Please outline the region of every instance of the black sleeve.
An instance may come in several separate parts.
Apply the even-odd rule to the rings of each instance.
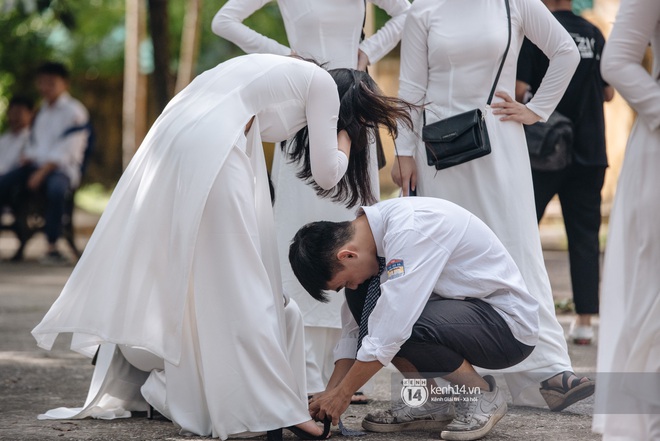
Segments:
[[[600,79],[603,88],[604,88],[610,85],[602,78],[600,71],[600,64],[603,51],[605,45],[605,41],[604,37],[600,31],[596,27],[595,44],[595,48],[597,56],[597,66],[598,78]]]

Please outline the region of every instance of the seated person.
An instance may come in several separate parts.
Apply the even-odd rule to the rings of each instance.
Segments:
[[[68,71],[62,64],[49,62],[41,66],[37,72],[37,88],[43,100],[32,127],[29,141],[23,150],[19,165],[0,177],[0,205],[6,204],[8,196],[17,190],[42,191],[46,198],[45,231],[48,242],[47,254],[43,261],[47,263],[59,263],[67,261],[57,250],[56,243],[62,232],[62,218],[65,207],[66,195],[80,184],[81,167],[87,142],[87,133],[86,129],[89,117],[85,106],[68,94]]]
[[[482,438],[507,411],[507,403],[492,376],[481,377],[472,366],[490,369],[503,369],[519,363],[531,353],[538,339],[538,302],[530,295],[515,263],[495,234],[477,217],[451,202],[434,198],[411,197],[389,200],[361,209],[353,222],[315,222],[302,227],[291,242],[289,257],[293,270],[303,287],[318,301],[328,301],[326,290],[354,289],[370,280],[362,310],[344,305],[342,337],[335,351],[335,369],[325,392],[315,396],[310,405],[310,413],[317,419],[331,418],[335,424],[349,404],[352,394],[385,365],[391,362],[407,377],[442,377],[461,390],[463,385],[468,393],[445,400],[435,406],[432,418],[426,418],[423,427],[432,428],[427,422],[442,422],[446,427],[440,435],[447,440],[468,440]],[[414,421],[403,408],[388,410],[388,418],[368,416],[362,425],[371,430],[390,430],[393,423],[409,424]]]
[[[7,118],[8,130],[0,136],[0,175],[4,174],[18,166],[21,153],[28,140],[33,113],[34,103],[28,98],[20,96],[14,96],[9,103],[6,116]]]

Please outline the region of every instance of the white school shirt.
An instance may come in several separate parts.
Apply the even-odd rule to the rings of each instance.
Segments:
[[[14,168],[18,165],[22,150],[28,141],[29,133],[29,128],[27,127],[16,133],[9,131],[0,136],[0,175],[6,173]]]
[[[341,68],[356,68],[358,49],[362,50],[368,57],[371,64],[375,63],[392,50],[400,40],[407,12],[410,7],[409,0],[368,0],[383,10],[391,17],[376,33],[360,42],[365,10],[365,0],[276,0],[285,26],[290,48],[251,29],[242,23],[247,17],[274,0],[229,0],[218,12],[212,21],[212,29],[215,34],[232,42],[248,53],[270,53],[288,56],[294,50],[300,56],[314,59],[328,69]]]
[[[30,140],[24,152],[24,156],[33,161],[38,167],[50,162],[56,163],[59,170],[69,177],[72,187],[76,187],[80,180],[80,169],[87,144],[87,130],[80,130],[65,136],[64,133],[70,128],[86,124],[89,118],[87,109],[77,100],[72,97],[65,91],[52,105],[44,103],[37,114],[32,129]]]
[[[529,346],[534,346],[538,340],[538,303],[529,292],[516,265],[498,238],[483,222],[466,210],[448,201],[435,198],[412,197],[388,200],[363,209],[375,240],[378,255],[386,259],[386,267],[381,276],[381,295],[368,321],[368,332],[357,355],[358,360],[368,362],[377,360],[384,365],[388,364],[411,334],[413,326],[420,316],[426,304],[432,296],[454,299],[478,298],[491,305],[507,323],[516,339]],[[344,304],[342,314],[343,324],[342,337],[335,350],[335,359],[355,358],[359,327]]]

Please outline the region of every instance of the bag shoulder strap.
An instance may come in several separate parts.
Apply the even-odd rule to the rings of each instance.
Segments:
[[[507,45],[504,52],[497,74],[492,87],[487,101],[487,105],[491,104],[495,91],[497,85],[510,47],[511,39],[511,21],[509,0],[505,0],[506,12],[507,12],[508,38]]]
[[[366,36],[364,28],[365,28],[367,15],[367,9],[368,5],[367,4],[367,0],[364,0],[364,11],[365,9],[363,20],[361,32],[360,41],[361,43],[365,38]]]

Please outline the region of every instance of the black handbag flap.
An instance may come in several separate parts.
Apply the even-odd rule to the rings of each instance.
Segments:
[[[424,126],[422,132],[422,139],[426,142],[451,142],[481,122],[482,116],[481,109],[474,109]]]

